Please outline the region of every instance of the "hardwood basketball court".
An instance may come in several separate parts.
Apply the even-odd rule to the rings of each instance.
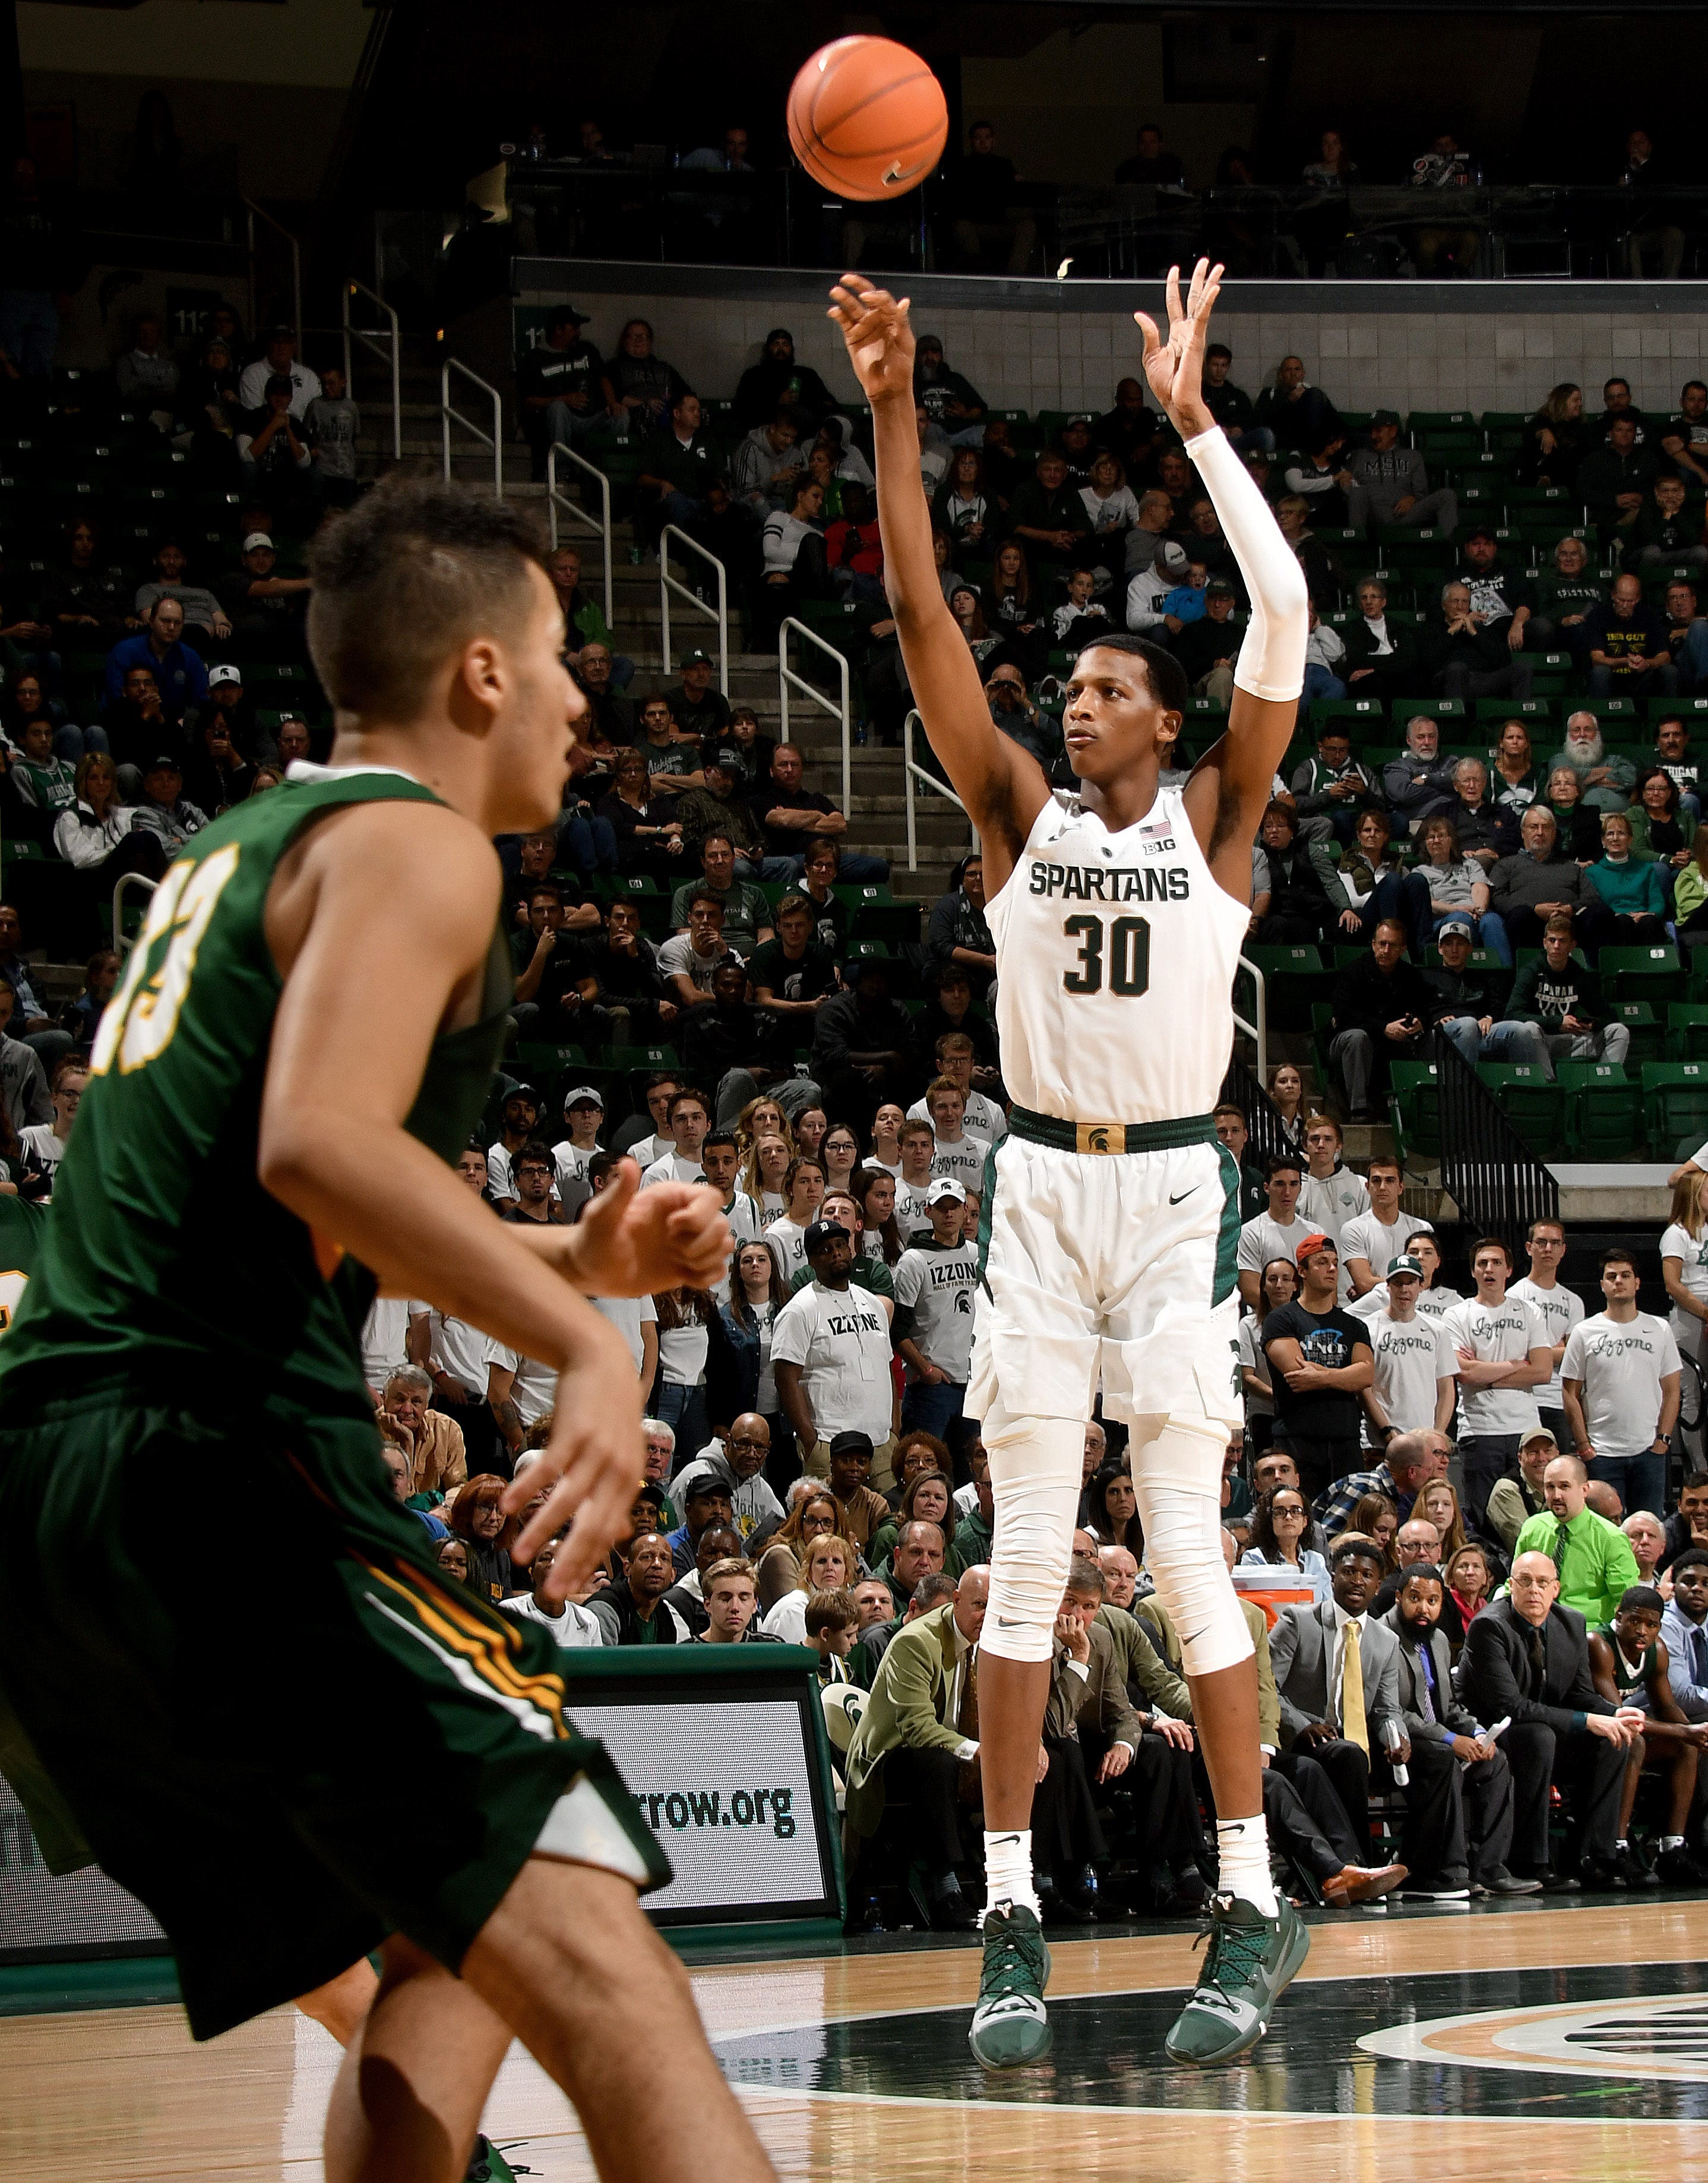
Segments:
[[[1275,2183],[1474,2183],[1511,2174],[1574,2183],[1703,2173],[1708,2102],[1708,1902],[1694,1900],[1319,1916],[1308,1966],[1253,2058],[1230,2069],[1199,2075],[1166,2064],[1161,2039],[1194,1966],[1191,1930],[1121,1930],[1053,1946],[1054,2054],[1039,2069],[991,2080],[970,2061],[964,2038],[979,1961],[975,1944],[900,1938],[835,1953],[723,1960],[694,1969],[696,1992],[710,2033],[782,2176],[854,2182],[962,2175],[976,2183],[1060,2183],[1062,2176]],[[197,2049],[175,2006],[146,2006],[6,2018],[0,2025],[0,2174],[37,2183],[132,2183],[163,2177],[315,2183],[321,2122],[338,2052],[322,2030],[285,2009]],[[490,2134],[546,2183],[579,2183],[593,2172],[562,2097],[518,2047],[502,2073],[485,2119]]]

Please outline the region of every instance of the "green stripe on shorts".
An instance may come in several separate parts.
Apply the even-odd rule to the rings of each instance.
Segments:
[[[1219,1228],[1212,1290],[1212,1306],[1218,1305],[1232,1293],[1237,1286],[1237,1250],[1241,1224],[1239,1198],[1240,1180],[1239,1165],[1224,1145],[1219,1149],[1225,1201]]]
[[[992,1230],[994,1201],[996,1185],[996,1143],[988,1147],[981,1177],[981,1201],[978,1233],[978,1264],[979,1281],[990,1293],[986,1270]]]

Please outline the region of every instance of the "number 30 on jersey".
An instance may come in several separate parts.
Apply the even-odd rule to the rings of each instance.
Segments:
[[[1119,997],[1143,996],[1149,986],[1150,927],[1145,918],[1125,914],[1107,923],[1095,914],[1080,913],[1064,919],[1064,937],[1079,943],[1077,966],[1063,973],[1063,990],[1077,996],[1093,996],[1105,988]]]
[[[153,895],[142,934],[133,947],[124,981],[102,1017],[92,1053],[92,1074],[105,1074],[116,1060],[122,1075],[141,1067],[163,1053],[175,1031],[203,936],[220,897],[237,869],[241,845],[232,842],[198,862],[176,864]]]

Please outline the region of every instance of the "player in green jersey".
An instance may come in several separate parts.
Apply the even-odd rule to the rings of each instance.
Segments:
[[[103,1867],[150,1908],[171,1939],[193,2031],[204,2037],[319,1985],[383,1941],[381,1986],[335,2086],[324,2155],[330,2182],[461,2178],[489,2086],[516,2036],[574,2100],[602,2175],[640,2183],[715,2165],[738,2183],[770,2171],[700,2031],[685,1979],[637,1903],[668,1870],[602,1747],[574,1734],[550,1639],[444,1585],[418,1522],[387,1494],[353,1332],[375,1291],[421,1297],[558,1373],[552,1435],[510,1506],[552,1489],[516,1541],[522,1559],[574,1520],[548,1582],[566,1593],[607,1549],[626,1516],[640,1468],[640,1397],[625,1341],[585,1299],[715,1280],[728,1255],[727,1228],[706,1192],[669,1184],[640,1195],[629,1163],[574,1229],[504,1225],[450,1167],[478,1114],[501,1048],[508,997],[494,835],[548,825],[560,809],[580,703],[561,664],[562,614],[532,534],[513,509],[435,482],[389,481],[316,539],[308,641],[337,720],[332,762],[225,814],[175,858],[107,1012],[38,1264],[0,1353],[0,1676],[30,1740]],[[185,1579],[178,1527],[186,1504],[212,1510],[289,1636],[286,1674],[260,1671],[246,1636]],[[662,2092],[652,2057],[673,2057]]]

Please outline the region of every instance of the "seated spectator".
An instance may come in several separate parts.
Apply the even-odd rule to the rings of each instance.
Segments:
[[[1524,648],[1524,633],[1533,611],[1533,596],[1527,580],[1500,563],[1500,543],[1489,526],[1478,525],[1463,541],[1460,579],[1470,591],[1473,613],[1483,617],[1483,627],[1500,634],[1511,651]]]
[[[682,825],[677,815],[677,797],[667,792],[653,793],[646,755],[638,749],[620,750],[613,765],[614,786],[596,805],[596,815],[611,825],[617,847],[618,870],[625,876],[645,875],[674,883],[685,856]]]
[[[1676,475],[1657,475],[1624,544],[1624,557],[1628,569],[1641,569],[1661,564],[1687,564],[1699,569],[1708,565],[1708,546],[1703,543],[1700,510],[1687,514],[1685,481]]]
[[[516,370],[517,392],[524,430],[534,453],[533,477],[537,483],[546,475],[546,455],[554,442],[582,448],[590,441],[610,437],[613,422],[605,405],[602,385],[604,366],[596,346],[582,337],[580,329],[591,321],[568,305],[558,305],[548,313],[540,344],[529,350]]]
[[[1525,440],[1517,461],[1515,473],[1520,483],[1550,485],[1564,489],[1573,485],[1581,460],[1591,444],[1583,415],[1583,393],[1574,383],[1564,382],[1553,387],[1526,428]]]
[[[1574,958],[1574,928],[1570,914],[1556,912],[1547,918],[1541,929],[1543,954],[1523,964],[1511,990],[1507,1008],[1514,1019],[1537,1027],[1544,1075],[1553,1076],[1555,1060],[1598,1061],[1622,1065],[1630,1050],[1630,1030],[1624,1023],[1613,1019],[1595,972],[1583,967]]]
[[[715,444],[704,425],[699,397],[685,388],[673,395],[668,415],[644,440],[640,449],[636,518],[640,535],[655,547],[663,527],[668,523],[692,532],[704,512],[707,485],[723,474]]]
[[[1103,566],[1117,575],[1126,567],[1126,542],[1131,530],[1141,521],[1140,504],[1127,480],[1127,474],[1118,457],[1106,447],[1095,452],[1090,462],[1087,481],[1079,494],[1095,542],[1103,550],[1099,556]]]
[[[114,369],[114,386],[120,401],[126,408],[146,413],[159,430],[169,431],[175,420],[175,399],[180,376],[178,365],[163,346],[163,321],[158,314],[147,310],[137,316],[132,347],[118,358]]]
[[[74,764],[56,753],[53,720],[42,703],[39,680],[33,674],[21,676],[12,694],[16,703],[0,741],[0,811],[6,835],[14,841],[32,840],[46,849],[59,815],[76,802]],[[19,717],[23,706],[30,709]]]
[[[1339,974],[1334,992],[1331,1057],[1342,1073],[1346,1086],[1349,1119],[1374,1119],[1372,1094],[1385,1086],[1389,1063],[1417,1058],[1437,1014],[1437,1003],[1420,969],[1405,960],[1406,929],[1395,919],[1379,921],[1372,936],[1369,957]]]
[[[138,618],[130,609],[132,587],[122,568],[109,559],[92,524],[78,519],[67,525],[67,550],[64,560],[49,565],[40,583],[39,603],[41,616],[65,648],[112,645],[138,626]]]
[[[1126,591],[1127,629],[1164,643],[1184,625],[1177,615],[1171,622],[1167,603],[1190,575],[1190,564],[1185,548],[1171,538],[1163,537],[1156,544],[1153,566],[1133,575]]]
[[[1334,1790],[1360,1852],[1358,1864],[1369,1866],[1368,1803],[1372,1762],[1385,1773],[1378,1753],[1404,1764],[1411,1753],[1399,1700],[1400,1643],[1394,1632],[1369,1613],[1384,1572],[1380,1558],[1369,1540],[1349,1532],[1330,1549],[1331,1600],[1284,1608],[1270,1634],[1270,1650],[1280,1709],[1281,1770],[1290,1774],[1300,1756],[1323,1769]]]
[[[735,792],[744,797],[751,796],[755,787],[768,775],[771,758],[777,747],[774,738],[758,732],[757,716],[750,706],[736,706],[731,710],[724,730],[715,740],[716,753],[729,774]]]
[[[1278,364],[1273,386],[1260,392],[1255,407],[1255,423],[1270,431],[1275,448],[1294,449],[1320,443],[1326,432],[1339,427],[1339,415],[1326,393],[1308,382],[1302,359],[1289,354]]]
[[[1529,629],[1536,648],[1556,644],[1580,656],[1584,616],[1605,601],[1607,592],[1590,565],[1589,549],[1583,539],[1569,535],[1561,539],[1554,548],[1552,569],[1544,571],[1534,581],[1536,608]]]
[[[977,1740],[959,1725],[971,1686],[965,1662],[981,1630],[987,1603],[988,1577],[981,1569],[965,1575],[950,1600],[898,1628],[882,1653],[847,1758],[848,1820],[856,1841],[868,1841],[878,1831],[888,1790],[907,1800],[907,1853],[924,1862],[931,1924],[938,1930],[972,1931],[979,1915],[962,1891],[956,1869],[962,1857],[959,1825],[959,1784],[962,1768],[976,1758]]]
[[[292,381],[282,373],[266,379],[261,403],[245,414],[234,443],[246,486],[252,492],[264,479],[267,491],[286,506],[305,509],[319,497],[311,447],[294,407]]]
[[[105,673],[105,695],[109,705],[123,697],[125,674],[133,666],[146,666],[152,671],[165,717],[175,725],[181,722],[187,706],[205,703],[208,696],[207,674],[202,657],[184,642],[185,610],[177,597],[163,592],[148,611],[147,630],[141,634],[120,641],[108,653]]]
[[[1495,808],[1496,823],[1512,830],[1512,838],[1501,841],[1498,853],[1509,853],[1515,840],[1517,819],[1541,792],[1542,783],[1535,763],[1528,731],[1522,721],[1515,719],[1501,725],[1492,773],[1485,772],[1486,792]],[[1462,809],[1456,818],[1462,842],[1467,837],[1467,830]],[[1481,761],[1461,761],[1461,766]]]
[[[1456,580],[1443,586],[1439,612],[1424,634],[1424,662],[1434,691],[1439,696],[1462,700],[1500,696],[1523,700],[1530,695],[1532,664],[1522,654],[1511,652],[1501,626],[1489,626],[1487,617],[1473,610],[1470,588]]]
[[[1357,930],[1360,919],[1349,903],[1328,848],[1321,842],[1300,842],[1296,816],[1286,804],[1273,801],[1263,814],[1258,842],[1253,848],[1253,892],[1249,930],[1252,938],[1263,946],[1318,942],[1344,925],[1350,932]]]
[[[501,1503],[507,1481],[489,1474],[470,1480],[458,1495],[445,1519],[452,1531],[463,1541],[469,1562],[469,1587],[490,1603],[496,1606],[515,1591],[528,1588],[517,1580],[509,1551],[519,1526],[517,1518],[507,1514]],[[410,1457],[402,1449],[405,1484],[409,1477]]]
[[[1568,716],[1563,747],[1547,761],[1550,774],[1559,766],[1569,767],[1578,777],[1583,804],[1596,813],[1627,809],[1637,774],[1633,763],[1606,751],[1595,714],[1581,709]]]
[[[685,1514],[685,1522],[668,1536],[678,1575],[684,1575],[695,1567],[701,1542],[708,1530],[724,1531],[733,1526],[733,1490],[725,1468],[696,1464],[683,1474],[674,1490]],[[692,1436],[685,1429],[682,1436],[685,1444]]]
[[[1659,459],[1650,448],[1638,445],[1638,425],[1631,413],[1614,416],[1607,425],[1604,443],[1584,455],[1578,465],[1573,482],[1577,496],[1584,502],[1605,543],[1621,548],[1634,533],[1639,514],[1659,472]]]
[[[825,795],[803,787],[803,761],[799,747],[780,743],[772,753],[768,778],[754,795],[754,809],[765,828],[768,853],[761,875],[765,880],[798,880],[805,875],[807,847],[814,837],[829,836],[833,847],[839,847],[846,833],[847,819]],[[842,852],[840,861],[840,877],[851,885],[882,882],[890,877],[887,859],[861,853]]]
[[[1600,943],[1640,947],[1664,938],[1667,903],[1659,866],[1653,861],[1639,862],[1632,856],[1632,821],[1623,812],[1607,812],[1601,819],[1603,853],[1585,875],[1591,891],[1611,918]]]
[[[723,901],[718,893],[696,886],[689,896],[687,930],[675,934],[658,948],[657,958],[658,970],[668,984],[679,1010],[685,1014],[712,1005],[713,974],[721,963],[740,960],[722,937]]]
[[[751,1004],[749,975],[738,957],[729,954],[718,963],[713,975],[713,1006],[694,1010],[679,1037],[685,1065],[713,1086],[718,1126],[727,1128],[763,1086],[776,1086],[787,1092],[792,1103],[804,1106],[818,1100],[818,1086],[793,1074],[792,1046],[773,1015]]]
[[[1341,884],[1360,919],[1358,937],[1367,942],[1379,919],[1397,919],[1408,931],[1411,957],[1421,964],[1427,952],[1433,927],[1428,884],[1393,847],[1388,814],[1378,808],[1366,808],[1356,814],[1354,843],[1339,858],[1338,866]]]
[[[1306,500],[1312,523],[1334,527],[1345,526],[1348,522],[1346,492],[1353,481],[1344,459],[1345,433],[1337,420],[1323,425],[1286,464],[1283,475],[1288,494]]]
[[[918,337],[914,369],[915,403],[925,408],[933,423],[943,428],[954,445],[978,445],[986,408],[983,398],[963,375],[946,366],[943,343],[938,336],[928,333]]]
[[[985,486],[982,454],[975,446],[956,448],[933,503],[933,525],[946,532],[955,552],[976,559],[990,551],[1001,519],[1001,508]]]
[[[1372,416],[1367,446],[1355,450],[1345,461],[1350,481],[1346,490],[1347,520],[1353,527],[1367,530],[1372,524],[1434,527],[1450,538],[1457,523],[1456,496],[1450,487],[1431,492],[1423,458],[1417,448],[1399,446],[1400,419],[1393,410],[1378,410]]]
[[[677,369],[655,353],[653,329],[646,319],[632,319],[623,326],[616,353],[607,361],[602,383],[606,408],[619,437],[643,440],[648,433],[668,425],[669,414],[689,390]]]
[[[1453,779],[1456,761],[1440,752],[1440,723],[1431,715],[1419,714],[1406,721],[1404,749],[1399,758],[1386,764],[1383,778],[1384,792],[1392,814],[1416,834],[1428,818],[1451,814],[1457,796]]]
[[[1580,1885],[1608,1886],[1614,1882],[1613,1853],[1626,1752],[1642,1725],[1642,1716],[1604,1697],[1595,1688],[1589,1669],[1584,1618],[1560,1601],[1560,1578],[1547,1553],[1524,1551],[1514,1558],[1509,1597],[1490,1603],[1469,1625],[1458,1670],[1461,1700],[1478,1721],[1511,1721],[1501,1741],[1513,1778],[1516,1806],[1511,1864],[1520,1875],[1540,1880],[1544,1892],[1576,1891]],[[1566,1796],[1567,1855],[1556,1869],[1550,1852],[1550,1797],[1556,1782]]]
[[[95,933],[97,944],[110,943],[112,891],[123,873],[134,871],[157,881],[165,875],[166,854],[158,834],[138,825],[136,807],[120,803],[114,760],[106,753],[92,752],[78,764],[75,778],[76,802],[57,819],[52,837],[56,854],[80,873],[79,924],[84,934]]]
[[[1592,1631],[1588,1641],[1591,1678],[1601,1698],[1641,1714],[1644,1722],[1628,1751],[1613,1861],[1628,1886],[1636,1888],[1660,1883],[1698,1888],[1708,1883],[1708,1868],[1688,1848],[1686,1836],[1694,1803],[1700,1756],[1708,1747],[1708,1724],[1693,1723],[1680,1708],[1671,1683],[1669,1649],[1661,1636],[1665,1604],[1660,1591],[1645,1582],[1627,1590],[1605,1632]],[[1628,1836],[1637,1796],[1644,1771],[1665,1776],[1668,1806],[1652,1868],[1633,1848]]]
[[[605,1643],[613,1645],[686,1644],[693,1641],[688,1621],[664,1598],[679,1577],[668,1541],[662,1533],[642,1529],[618,1553],[623,1574],[617,1581],[591,1597],[587,1606],[602,1625]]]
[[[1644,603],[1641,580],[1628,572],[1614,579],[1610,603],[1590,608],[1582,625],[1589,692],[1591,697],[1674,693],[1678,686],[1678,670],[1673,664],[1666,617]]]
[[[1692,1721],[1708,1720],[1708,1553],[1694,1545],[1678,1553],[1669,1569],[1672,1593],[1661,1627],[1667,1647],[1670,1682],[1681,1711]],[[1708,1495],[1708,1481],[1698,1481],[1698,1496]]]
[[[289,411],[293,420],[301,421],[310,402],[322,392],[319,375],[297,359],[296,335],[289,326],[280,322],[269,331],[264,353],[244,368],[240,380],[240,399],[243,408],[252,413],[264,408],[269,381],[281,377],[289,381]]]
[[[738,876],[735,847],[729,835],[715,830],[706,833],[700,842],[703,876],[698,882],[685,882],[676,889],[672,899],[669,921],[678,935],[690,929],[690,903],[696,895],[713,895],[719,900],[723,914],[720,930],[726,946],[745,958],[773,936],[770,905],[759,885]]]
[[[843,598],[877,609],[873,630],[890,620],[883,582],[884,560],[882,538],[871,489],[858,479],[849,479],[840,485],[840,514],[826,529],[826,564],[833,587]]]
[[[1092,527],[1078,491],[1068,483],[1068,466],[1060,454],[1046,448],[1037,458],[1033,478],[1022,483],[1014,494],[1008,513],[1008,530],[1035,558],[1073,561],[1090,545]]]
[[[1489,887],[1483,864],[1461,853],[1456,825],[1450,817],[1439,816],[1425,821],[1420,832],[1423,857],[1417,869],[1429,886],[1432,914],[1439,936],[1449,919],[1465,925],[1480,945],[1493,953],[1498,960],[1510,966],[1512,953],[1500,913],[1491,910]]]
[[[729,483],[733,496],[762,523],[771,512],[788,506],[807,463],[807,449],[802,442],[799,416],[786,407],[779,408],[768,422],[755,426],[736,448],[729,461]]]
[[[1700,613],[1697,591],[1694,584],[1678,578],[1668,583],[1664,597],[1669,650],[1678,675],[1680,690],[1693,694],[1701,691],[1708,680],[1708,621]]]
[[[1535,1065],[1551,1076],[1545,1042],[1538,1024],[1500,1004],[1496,984],[1468,967],[1476,919],[1467,915],[1450,914],[1436,926],[1443,967],[1426,970],[1426,978],[1437,994],[1443,1012],[1439,1026],[1471,1067],[1479,1060],[1517,1062]],[[1510,947],[1504,957],[1493,947],[1490,928],[1497,922],[1491,913],[1480,920],[1483,936],[1481,944],[1510,966]]]
[[[1276,1567],[1296,1572],[1298,1581],[1310,1586],[1319,1604],[1333,1597],[1325,1557],[1302,1543],[1311,1524],[1309,1508],[1300,1490],[1280,1484],[1259,1493],[1253,1512],[1250,1546],[1239,1557],[1239,1566]]]
[[[995,943],[985,919],[983,858],[975,853],[962,859],[951,873],[950,890],[934,904],[928,924],[925,942],[925,970],[939,978],[951,963],[960,966],[979,994],[984,992],[995,973]]]
[[[161,840],[168,859],[176,855],[187,842],[208,823],[207,814],[182,798],[183,773],[175,753],[164,752],[145,764],[142,772],[142,794],[133,819],[134,829],[152,832]]]
[[[1708,828],[1699,823],[1694,830],[1689,860],[1679,869],[1674,886],[1673,907],[1677,933],[1681,946],[1688,951],[1701,946],[1708,938]]]
[[[1318,738],[1316,755],[1295,769],[1290,784],[1295,811],[1300,820],[1321,816],[1332,823],[1334,832],[1343,842],[1352,841],[1356,824],[1366,808],[1381,805],[1381,791],[1372,773],[1351,758],[1350,736],[1344,727],[1331,722],[1325,725]]]
[[[994,725],[1035,758],[1049,775],[1064,753],[1060,726],[1042,713],[1028,692],[1026,678],[1018,666],[996,653],[984,684],[987,703]]]
[[[1205,403],[1235,450],[1243,453],[1255,447],[1273,452],[1273,433],[1256,424],[1251,398],[1229,378],[1234,356],[1225,343],[1214,342],[1206,348],[1203,371],[1203,390]]]
[[[1234,615],[1236,597],[1233,584],[1223,577],[1212,577],[1205,586],[1203,617],[1186,625],[1173,640],[1173,647],[1195,693],[1225,706],[1232,703],[1234,673],[1245,634],[1245,625]],[[1313,689],[1310,680],[1316,662],[1308,662],[1306,670],[1306,694],[1300,704],[1307,703]],[[1321,684],[1316,694],[1331,694]],[[1334,690],[1345,692],[1336,681]]]
[[[973,1042],[974,1062],[971,1087],[995,1098],[1001,1091],[995,1032],[988,1015],[974,1013],[970,966],[951,964],[935,974],[935,990],[918,1019],[917,1034],[921,1050],[935,1052],[937,1042],[947,1030],[967,1035]]]
[[[157,545],[152,556],[154,579],[139,586],[135,599],[135,612],[147,621],[158,601],[169,597],[176,600],[184,615],[183,641],[205,653],[212,639],[225,640],[232,630],[221,606],[210,590],[183,581],[187,560],[183,547],[170,539]]]
[[[311,581],[307,576],[286,577],[275,575],[277,557],[271,536],[258,530],[244,536],[240,569],[214,587],[233,630],[241,634],[281,637],[292,645],[300,642]]]
[[[1544,926],[1550,916],[1572,916],[1578,939],[1594,956],[1609,930],[1611,919],[1590,885],[1582,864],[1562,845],[1552,803],[1532,804],[1520,821],[1520,852],[1500,859],[1489,875],[1491,906],[1500,917],[1514,949],[1534,948],[1541,944]],[[1559,784],[1577,779],[1569,767],[1559,769]],[[1583,840],[1574,846],[1587,849],[1592,844]]]
[[[767,335],[759,359],[744,370],[737,385],[734,404],[735,422],[746,431],[763,426],[785,407],[802,419],[802,430],[813,430],[835,409],[835,400],[818,372],[798,359],[791,332],[779,326]]]

